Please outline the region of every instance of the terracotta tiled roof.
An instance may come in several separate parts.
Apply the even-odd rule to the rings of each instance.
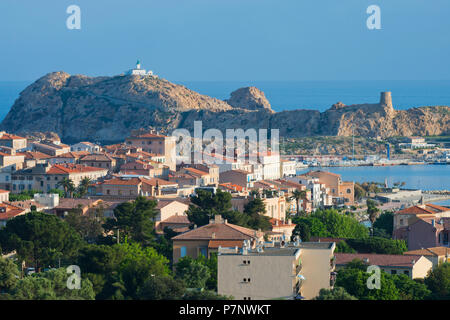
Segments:
[[[81,173],[85,173],[89,172],[102,171],[107,170],[105,169],[75,164],[54,164],[47,172],[47,174],[60,174]]]
[[[5,133],[0,136],[0,140],[5,140],[22,139],[26,139],[26,138],[12,134]]]
[[[10,191],[6,190],[0,189],[0,193],[10,193]]]
[[[132,136],[127,139],[134,139],[151,138],[166,138],[166,136],[158,134],[148,133],[143,133],[145,134],[140,134],[136,136]]]
[[[34,159],[38,160],[39,159],[47,159],[53,157],[49,155],[38,151],[25,151],[27,152],[17,153],[15,154],[18,155],[22,155],[26,158],[25,159],[31,160]]]
[[[208,248],[218,248],[219,246],[224,247],[237,247],[241,248],[243,245],[243,240],[210,240],[208,244]]]
[[[432,248],[427,248],[416,250],[415,250],[404,252],[404,255],[414,255],[433,256],[444,256],[448,253],[450,256],[450,248],[446,247],[430,247]]]
[[[210,223],[210,224],[197,228],[183,234],[176,236],[171,239],[176,240],[202,240],[213,239],[213,232],[215,235],[214,239],[221,240],[243,240],[248,239],[255,238],[255,230],[250,229],[227,223]]]
[[[89,154],[89,152],[87,151],[71,151],[59,155],[57,156],[52,157],[55,158],[70,158],[77,159],[81,157]]]
[[[82,208],[84,208],[90,206],[94,206],[98,204],[103,201],[96,199],[87,199],[67,198],[61,198],[59,204],[55,209],[75,209],[79,207],[80,204]]]
[[[158,184],[159,186],[168,185],[175,185],[175,184],[165,180],[157,178],[147,179],[139,177],[127,178],[123,178],[117,177],[103,182],[104,185],[138,185],[142,183],[144,183],[150,185],[155,186]]]
[[[183,215],[174,215],[162,221],[161,222],[161,223],[178,224],[192,224],[189,220],[187,216]]]
[[[168,205],[174,202],[180,202],[176,200],[172,200],[160,199],[157,204],[156,209],[160,209],[163,208]],[[182,203],[181,201],[180,203]]]
[[[109,155],[105,154],[88,154],[80,159],[80,161],[111,161],[113,160]]]
[[[223,187],[229,190],[237,191],[238,192],[242,192],[244,188],[242,186],[228,182],[229,183],[222,183],[218,185],[222,187]]]
[[[185,170],[191,173],[191,174],[198,175],[202,176],[210,174],[207,172],[205,172],[198,169],[193,168],[189,168],[189,167],[187,168],[183,168],[183,170]]]
[[[434,214],[443,212],[448,211],[450,211],[450,209],[448,208],[432,204],[427,204],[423,205],[418,205],[403,209],[395,213],[398,214],[411,214],[415,215],[422,214]]]
[[[369,264],[381,266],[386,267],[413,267],[413,260],[416,262],[423,256],[419,255],[400,255],[378,254],[369,254],[359,253],[355,254],[349,253],[335,253],[336,261],[336,265],[344,265],[350,262],[355,259],[358,259],[364,261],[364,259],[369,259]]]
[[[25,211],[25,209],[6,203],[0,203],[0,207],[5,208],[6,208],[6,212],[0,212],[0,221],[3,221],[8,220],[24,213]]]

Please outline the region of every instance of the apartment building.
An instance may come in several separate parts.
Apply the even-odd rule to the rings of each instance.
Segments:
[[[265,197],[264,196],[261,198],[265,206],[265,211],[266,209],[265,215],[271,218],[286,221],[286,210],[287,208],[285,196]],[[240,212],[244,212],[245,206],[252,198],[245,196],[239,196],[237,197],[232,197],[231,202],[233,210],[236,210]]]
[[[333,198],[333,205],[354,205],[354,182],[346,181],[342,181],[341,175],[319,170],[317,171],[309,171],[306,175],[318,178],[320,183],[323,183],[330,191],[330,193]]]
[[[317,296],[322,288],[330,289],[333,284],[331,280],[334,272],[333,255],[335,244],[326,242],[318,243],[309,242],[299,243],[284,245],[277,243],[259,245],[254,249],[245,247],[241,249],[232,246],[219,248],[218,263],[218,294],[232,296],[238,300],[299,299],[311,299]]]
[[[254,180],[255,182],[254,176],[251,172],[238,169],[236,170],[231,170],[223,172],[220,173],[220,175],[219,180],[221,184],[224,183],[230,183],[238,185],[244,188],[249,188],[253,187]]]
[[[142,148],[142,150],[151,153],[164,156],[164,163],[172,170],[176,170],[176,159],[175,155],[176,147],[176,141],[175,137],[167,136],[159,134],[157,131],[152,131],[148,133],[143,133],[133,134],[129,137],[125,139],[126,145],[138,148]]]
[[[98,183],[95,187],[94,195],[104,196],[112,198],[128,198],[133,199],[140,195],[143,196],[156,196],[161,195],[162,190],[166,188],[175,188],[179,185],[157,178],[153,178],[149,179],[141,177],[136,177],[118,176],[111,179]]]
[[[27,148],[27,139],[13,134],[9,134],[3,131],[1,132],[0,133],[0,146],[3,146],[8,147],[16,151],[19,151]]]
[[[56,188],[63,189],[58,183],[65,178],[72,180],[76,188],[83,178],[89,178],[94,181],[107,175],[107,170],[103,169],[74,164],[59,164],[51,165],[46,163],[44,164],[38,164],[34,167],[15,171],[11,173],[11,192],[15,193],[19,193],[25,190],[38,190],[42,192],[47,192],[51,189]]]

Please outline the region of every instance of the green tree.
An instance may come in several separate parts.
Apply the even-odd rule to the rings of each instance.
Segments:
[[[367,281],[370,275],[365,270],[361,270],[362,264],[351,264],[353,265],[348,265],[344,268],[338,271],[337,279],[335,285],[338,287],[342,287],[351,295],[360,300],[399,300],[399,291],[396,287],[393,279],[389,275],[382,271],[381,274],[380,285],[380,289],[369,289],[367,285]]]
[[[89,243],[93,243],[103,234],[104,230],[102,226],[104,221],[104,219],[95,215],[95,212],[88,211],[86,215],[76,210],[70,210],[64,220],[70,226],[79,233],[82,238]]]
[[[119,266],[118,272],[125,288],[124,296],[134,299],[138,299],[137,293],[141,285],[147,281],[151,276],[160,276],[169,275],[168,260],[157,252],[154,248],[148,247],[143,247],[137,243],[130,243],[126,242],[115,246],[124,254]]]
[[[145,244],[150,242],[153,238],[153,230],[154,224],[153,219],[156,217],[157,213],[155,209],[156,205],[156,201],[147,199],[143,196],[139,196],[132,202],[125,202],[121,204],[114,209],[114,214],[115,218],[108,218],[104,226],[106,231],[113,231],[119,229],[122,236],[134,241]]]
[[[176,266],[176,278],[184,282],[187,288],[199,288],[203,289],[206,285],[206,283],[210,276],[209,268],[204,264],[188,256],[187,256],[180,259]]]
[[[392,275],[395,285],[399,291],[399,298],[402,300],[424,300],[429,298],[431,292],[424,283],[419,283],[421,282],[411,279],[410,277],[403,274],[398,275]]]
[[[66,223],[56,216],[38,212],[31,212],[25,215],[22,215],[8,221],[5,227],[0,232],[0,244],[4,253],[16,251],[20,261],[25,260],[27,264],[31,265],[37,268],[50,265],[55,265],[58,258],[61,257],[67,261],[72,260],[76,255],[81,243],[80,235]]]
[[[51,189],[46,193],[51,194],[58,194],[59,196],[59,198],[63,198],[64,196],[64,191],[60,189],[56,188],[52,188],[54,189]]]
[[[59,181],[56,185],[58,187],[62,187],[64,191],[65,197],[72,197],[73,192],[75,191],[75,187],[74,183],[70,178],[64,177],[63,179]]]
[[[314,300],[357,300],[355,296],[350,295],[344,288],[340,287],[335,287],[332,289],[324,289],[324,288],[319,291],[319,295],[316,297],[312,299]]]
[[[299,216],[301,211],[301,207],[300,202],[302,199],[306,199],[306,191],[304,190],[297,190],[297,189],[292,192],[292,196],[291,199],[296,201],[297,215]]]
[[[373,226],[374,223],[377,218],[378,218],[380,211],[376,206],[376,204],[373,200],[369,199],[367,199],[367,212],[369,219]]]
[[[78,185],[77,191],[80,197],[84,197],[87,193],[88,191],[88,187],[92,184],[92,180],[88,177],[84,177],[80,182],[79,187]]]
[[[247,225],[251,228],[256,230],[260,229],[264,231],[270,230],[272,226],[270,222],[270,217],[265,216],[266,210],[265,204],[261,198],[252,198],[244,207],[244,214],[248,216]]]
[[[373,226],[374,230],[382,230],[390,237],[392,236],[393,230],[393,226],[394,214],[391,212],[387,211],[383,213],[374,221]]]
[[[10,290],[15,287],[16,284],[20,275],[20,273],[16,264],[10,259],[2,258],[0,254],[0,295],[2,292],[6,292]]]
[[[366,253],[389,254],[402,254],[407,250],[407,246],[405,240],[397,240],[389,239],[378,237],[369,237],[371,238],[353,239],[347,239],[346,241],[349,246],[355,250],[360,253]]]
[[[185,289],[182,282],[178,281],[167,275],[162,276],[158,275],[149,278],[139,289],[137,295],[140,300],[180,300],[183,296]]]
[[[447,262],[440,265],[430,272],[425,279],[425,283],[431,292],[431,299],[438,300],[450,300],[450,263]]]
[[[93,300],[95,296],[92,283],[81,275],[81,288],[72,290],[67,288],[67,280],[70,275],[67,273],[65,268],[56,269],[27,276],[20,280],[12,291],[12,297],[16,300]]]

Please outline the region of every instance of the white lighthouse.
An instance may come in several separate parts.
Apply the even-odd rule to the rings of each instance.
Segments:
[[[137,60],[136,65],[137,66],[133,69],[128,70],[126,73],[126,75],[131,75],[148,76],[155,76],[151,70],[148,71],[148,73],[145,69],[141,69],[141,67],[140,60]]]

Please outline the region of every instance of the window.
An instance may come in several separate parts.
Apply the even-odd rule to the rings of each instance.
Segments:
[[[404,273],[405,275],[409,276],[409,270],[405,270]]]
[[[205,247],[201,247],[200,250],[200,254],[204,256],[205,257],[207,257],[207,248]]]
[[[397,274],[397,270],[391,270],[391,274],[393,275]]]
[[[347,193],[350,194],[351,193],[351,189],[347,189]]]
[[[180,257],[185,257],[186,255],[186,251],[187,251],[185,246],[182,246],[180,249]]]

